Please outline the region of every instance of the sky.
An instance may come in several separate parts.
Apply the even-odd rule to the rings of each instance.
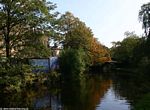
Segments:
[[[67,11],[70,11],[74,16],[79,18],[81,21],[85,22],[86,25],[91,28],[94,35],[94,37],[98,38],[99,41],[103,44],[108,47],[110,47],[112,46],[111,42],[115,41],[119,41],[123,40],[124,37],[125,39],[124,33],[127,31],[131,31],[129,32],[135,31],[136,34],[140,36],[141,35],[143,34],[144,30],[142,30],[142,25],[139,21],[138,17],[138,13],[140,9],[141,5],[149,2],[149,0],[49,0],[52,2],[57,4],[57,7],[56,11],[58,11],[63,14]]]

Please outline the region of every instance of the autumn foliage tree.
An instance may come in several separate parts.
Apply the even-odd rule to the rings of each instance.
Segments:
[[[65,50],[66,49],[82,50],[84,57],[82,55],[82,60],[85,64],[83,65],[92,65],[96,63],[104,62],[110,60],[110,57],[108,52],[106,48],[99,42],[97,40],[94,36],[90,28],[86,26],[86,24],[84,22],[80,21],[80,19],[76,17],[71,13],[69,12],[67,12],[61,16],[59,20],[60,23],[57,28],[59,30],[56,32],[60,32],[62,39],[62,44]],[[71,55],[70,57],[72,57]],[[71,62],[70,63],[71,65]]]
[[[100,63],[101,62],[102,63],[108,61],[110,61],[111,60],[109,52],[107,48],[103,45],[95,38],[93,38],[91,42],[91,46],[90,50],[92,57],[93,64]]]

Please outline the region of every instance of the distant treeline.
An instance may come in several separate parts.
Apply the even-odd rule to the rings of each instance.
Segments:
[[[139,36],[137,35],[133,32],[125,32],[125,38],[121,41],[113,42],[112,41],[113,45],[111,49],[111,56],[116,60],[121,62],[127,67],[134,67],[139,69],[137,70],[143,70],[141,71],[148,74],[150,71],[149,66],[150,68],[150,3],[148,3],[141,6],[141,10],[139,12],[139,19],[143,24],[144,34],[143,36]]]

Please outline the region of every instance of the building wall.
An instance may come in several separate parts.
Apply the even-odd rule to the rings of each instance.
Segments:
[[[52,56],[59,56],[60,52],[60,49],[52,49]]]

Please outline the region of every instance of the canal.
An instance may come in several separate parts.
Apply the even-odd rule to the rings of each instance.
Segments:
[[[67,79],[66,81],[62,81],[62,83],[51,86],[37,85],[33,87],[28,88],[25,90],[19,93],[15,93],[11,94],[5,93],[1,94],[0,98],[0,108],[8,107],[15,108],[21,107],[22,108],[26,108],[38,110],[131,110],[135,102],[139,97],[142,91],[140,87],[142,85],[137,83],[137,78],[133,78],[133,79],[129,77],[124,75],[126,73],[118,73],[123,75],[117,77],[116,73],[111,73],[111,75],[106,73],[107,74],[102,75],[98,74],[92,74],[84,75],[80,77],[80,81],[78,80]],[[141,83],[140,80],[139,83]]]

